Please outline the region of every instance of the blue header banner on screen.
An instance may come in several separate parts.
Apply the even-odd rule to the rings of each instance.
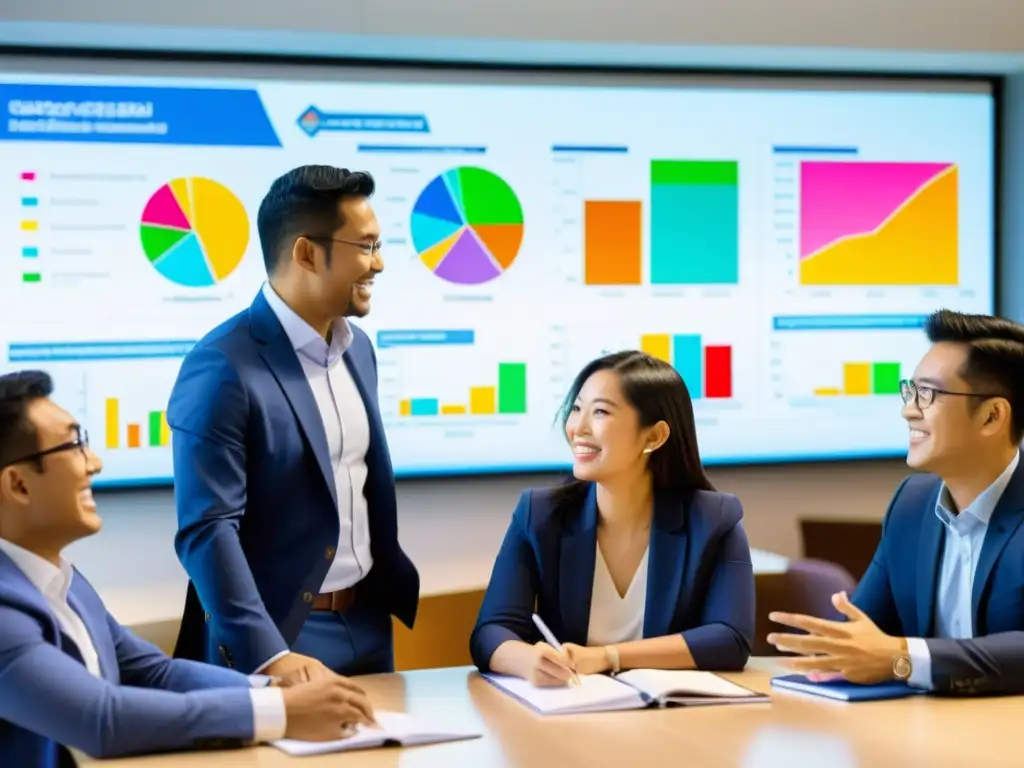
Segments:
[[[269,119],[258,92],[254,89],[226,89],[141,86],[37,84],[0,84],[0,102],[6,106],[6,118],[0,125],[0,140],[250,147],[280,147],[280,141]]]

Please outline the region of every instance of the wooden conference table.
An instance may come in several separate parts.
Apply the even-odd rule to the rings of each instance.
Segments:
[[[78,756],[81,765],[127,768],[265,768],[338,766],[424,768],[459,766],[609,766],[613,768],[686,764],[701,768],[733,767],[760,768],[915,766],[941,767],[1020,766],[1024,762],[1019,725],[1024,719],[1024,697],[955,700],[925,697],[908,700],[851,704],[774,691],[771,703],[545,717],[538,716],[481,679],[472,668],[461,667],[358,678],[380,710],[403,711],[428,717],[433,721],[484,733],[480,739],[404,749],[390,748],[293,759],[269,746],[234,751],[181,753],[104,762]],[[769,675],[782,671],[773,659],[752,659],[745,672],[725,676],[754,689],[769,691]]]

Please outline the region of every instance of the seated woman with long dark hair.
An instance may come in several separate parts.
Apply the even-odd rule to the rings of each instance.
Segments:
[[[669,365],[642,352],[626,351],[599,358],[581,370],[563,404],[562,421],[573,456],[574,481],[560,487],[528,490],[522,494],[501,547],[470,643],[473,660],[480,670],[523,677],[538,685],[562,685],[571,679],[572,673],[591,674],[636,668],[738,670],[748,662],[755,625],[754,582],[749,545],[741,523],[742,507],[737,497],[715,491],[701,464],[690,395],[680,375]],[[546,642],[531,617],[535,611],[564,648],[561,654]]]

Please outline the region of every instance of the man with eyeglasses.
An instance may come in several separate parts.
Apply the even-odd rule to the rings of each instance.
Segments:
[[[171,428],[179,528],[174,545],[190,581],[176,655],[205,660],[247,672],[317,676],[330,670],[347,675],[394,671],[392,614],[411,627],[418,607],[419,576],[398,541],[395,481],[377,399],[377,364],[372,342],[347,318],[367,316],[375,279],[383,269],[379,224],[369,201],[376,185],[368,173],[326,166],[301,166],[276,179],[261,204],[256,220],[268,279],[250,307],[210,332],[184,359],[166,414]]]
[[[771,614],[771,620],[811,634],[772,633],[768,638],[778,649],[806,655],[789,663],[816,676],[837,673],[854,682],[871,683],[902,679],[915,688],[960,695],[1021,691],[1024,651],[1020,631],[1024,629],[1024,467],[1020,466],[1020,445],[1024,432],[1024,326],[1002,318],[941,310],[928,317],[924,328],[932,345],[916,368],[913,379],[902,382],[903,416],[909,426],[908,466],[921,472],[905,479],[895,493],[884,520],[882,538],[872,562],[851,599],[842,593],[832,601],[848,621],[836,622],[793,614]]]
[[[103,468],[76,419],[51,399],[52,380],[42,371],[24,371],[0,376],[0,764],[7,766],[73,766],[70,748],[98,757],[235,745],[288,737],[316,741],[342,738],[346,726],[372,722],[373,714],[364,692],[338,675],[307,682],[298,674],[268,687],[269,679],[252,678],[217,666],[172,659],[119,624],[106,610],[98,594],[62,554],[67,545],[98,532],[102,528],[90,481]]]

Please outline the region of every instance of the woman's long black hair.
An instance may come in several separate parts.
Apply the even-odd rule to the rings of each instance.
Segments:
[[[661,421],[667,422],[670,432],[667,442],[649,456],[649,468],[655,490],[673,490],[684,494],[699,490],[715,491],[714,487],[705,472],[700,456],[691,397],[685,383],[679,373],[667,363],[640,351],[621,351],[594,360],[582,369],[576,377],[559,410],[559,419],[564,430],[580,391],[588,379],[597,372],[606,370],[617,374],[625,398],[638,411],[640,427],[650,427]],[[558,490],[556,504],[568,506],[581,503],[589,483],[572,479]]]

